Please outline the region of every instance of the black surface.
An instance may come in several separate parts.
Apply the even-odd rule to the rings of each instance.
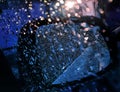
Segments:
[[[0,92],[19,92],[19,90],[18,83],[16,79],[12,73],[11,68],[7,60],[6,59],[6,58],[0,49]]]

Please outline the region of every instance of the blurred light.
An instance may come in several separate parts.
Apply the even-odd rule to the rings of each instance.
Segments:
[[[85,28],[84,31],[89,31],[91,29],[89,28]]]
[[[89,37],[85,37],[83,38],[87,41]]]
[[[75,2],[71,1],[67,1],[65,4],[66,7],[69,8],[69,9],[74,7]]]
[[[49,18],[48,17],[48,22],[52,22],[53,21]]]
[[[110,3],[114,1],[112,0],[108,0],[109,3],[110,1]]]
[[[64,1],[62,0],[59,1],[61,2],[59,3],[64,4]]]
[[[58,21],[60,21],[60,19],[58,18],[55,19]]]
[[[28,19],[29,18],[32,16],[28,15]]]
[[[99,12],[102,14],[104,14],[104,10],[103,9],[99,9]]]
[[[77,0],[77,2],[81,4],[83,2],[81,0]]]
[[[86,8],[86,11],[89,12],[90,12],[90,8]]]
[[[68,17],[72,16],[70,15],[72,14],[67,14]]]
[[[58,1],[56,4],[57,7],[61,5],[60,4]]]

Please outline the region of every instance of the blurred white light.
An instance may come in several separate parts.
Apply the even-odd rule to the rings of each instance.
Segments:
[[[78,16],[78,13],[75,13],[75,16]]]
[[[52,22],[53,21],[49,18],[48,17],[48,22]]]
[[[81,0],[77,0],[77,2],[81,4],[83,2]]]
[[[69,9],[74,7],[75,2],[71,1],[67,1],[65,4],[66,7],[69,8]]]
[[[28,15],[28,19],[29,18],[32,16]]]
[[[61,2],[59,3],[64,4],[64,1],[62,0],[59,1]]]
[[[67,16],[70,17],[72,15],[68,13]]]
[[[57,7],[61,5],[60,4],[58,1],[56,4]]]
[[[83,38],[87,41],[89,38],[87,37]]]

